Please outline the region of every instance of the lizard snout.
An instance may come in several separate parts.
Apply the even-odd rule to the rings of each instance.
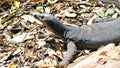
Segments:
[[[35,17],[34,18],[38,19],[40,21],[44,21],[45,17],[43,14],[37,13],[36,13],[31,14]]]

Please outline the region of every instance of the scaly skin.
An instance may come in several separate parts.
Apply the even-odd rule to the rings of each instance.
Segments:
[[[100,1],[106,4],[114,4],[116,6],[120,9],[120,2],[116,0],[96,0],[99,2]]]
[[[37,13],[39,14],[34,14],[34,17],[39,20],[42,21],[45,26],[51,31],[57,35],[61,37],[66,41],[67,41],[67,51],[64,57],[63,62],[62,60],[59,64],[59,67],[63,67],[66,66],[73,57],[73,56],[75,53],[77,49],[96,49],[103,45],[105,45],[109,43],[116,43],[120,42],[120,19],[118,18],[119,19],[105,20],[108,22],[105,22],[101,20],[101,22],[100,23],[96,23],[91,25],[86,25],[79,27],[73,27],[67,26],[61,23],[55,18],[50,14],[41,13],[43,14],[41,14]]]

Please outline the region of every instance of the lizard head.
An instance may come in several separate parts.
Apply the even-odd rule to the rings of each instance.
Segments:
[[[43,23],[43,25],[47,27],[48,29],[49,30],[53,32],[53,29],[50,27],[53,27],[53,23],[54,24],[57,22],[53,22],[56,20],[53,15],[45,13],[33,13],[33,16],[37,19]]]
[[[54,22],[54,18],[55,19],[53,15],[45,13],[40,13],[42,14],[38,13],[34,13],[33,16],[44,24],[44,23],[48,24],[52,22],[53,20]]]
[[[57,28],[61,26],[58,24],[61,24],[53,15],[45,13],[33,13],[33,16],[38,20],[42,22],[45,27],[47,27],[47,29],[56,34],[57,30],[58,32],[60,28],[59,29]]]

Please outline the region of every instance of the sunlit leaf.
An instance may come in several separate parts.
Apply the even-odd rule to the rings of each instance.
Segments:
[[[20,6],[20,2],[18,1],[14,1],[14,4],[16,8],[19,8]]]
[[[103,18],[105,15],[105,11],[101,11],[100,14]]]
[[[114,13],[116,14],[112,15],[112,18],[117,18],[118,17],[118,13]]]
[[[65,15],[68,17],[76,17],[78,15],[75,13],[69,13]]]
[[[107,10],[105,14],[105,16],[112,16],[115,12],[115,10],[111,8],[107,9]]]
[[[30,39],[34,37],[32,34],[33,33],[24,33],[20,35],[18,35],[10,40],[17,42],[22,42],[27,39]]]
[[[10,63],[8,67],[9,68],[17,68],[17,65],[13,63]]]
[[[38,44],[38,48],[39,48],[45,45],[47,43],[43,40],[45,39],[39,39],[39,41],[38,39],[36,43]]]
[[[9,16],[3,19],[2,19],[0,23],[3,24],[14,16],[16,15],[14,14],[10,14]]]
[[[47,0],[48,2],[52,4],[57,2],[59,0]]]

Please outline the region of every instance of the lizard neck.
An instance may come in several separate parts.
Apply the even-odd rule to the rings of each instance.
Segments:
[[[67,30],[68,30],[67,26],[63,24],[56,19],[52,20],[48,21],[50,22],[44,23],[43,23],[47,28],[49,30],[55,34],[63,38],[64,38]]]

